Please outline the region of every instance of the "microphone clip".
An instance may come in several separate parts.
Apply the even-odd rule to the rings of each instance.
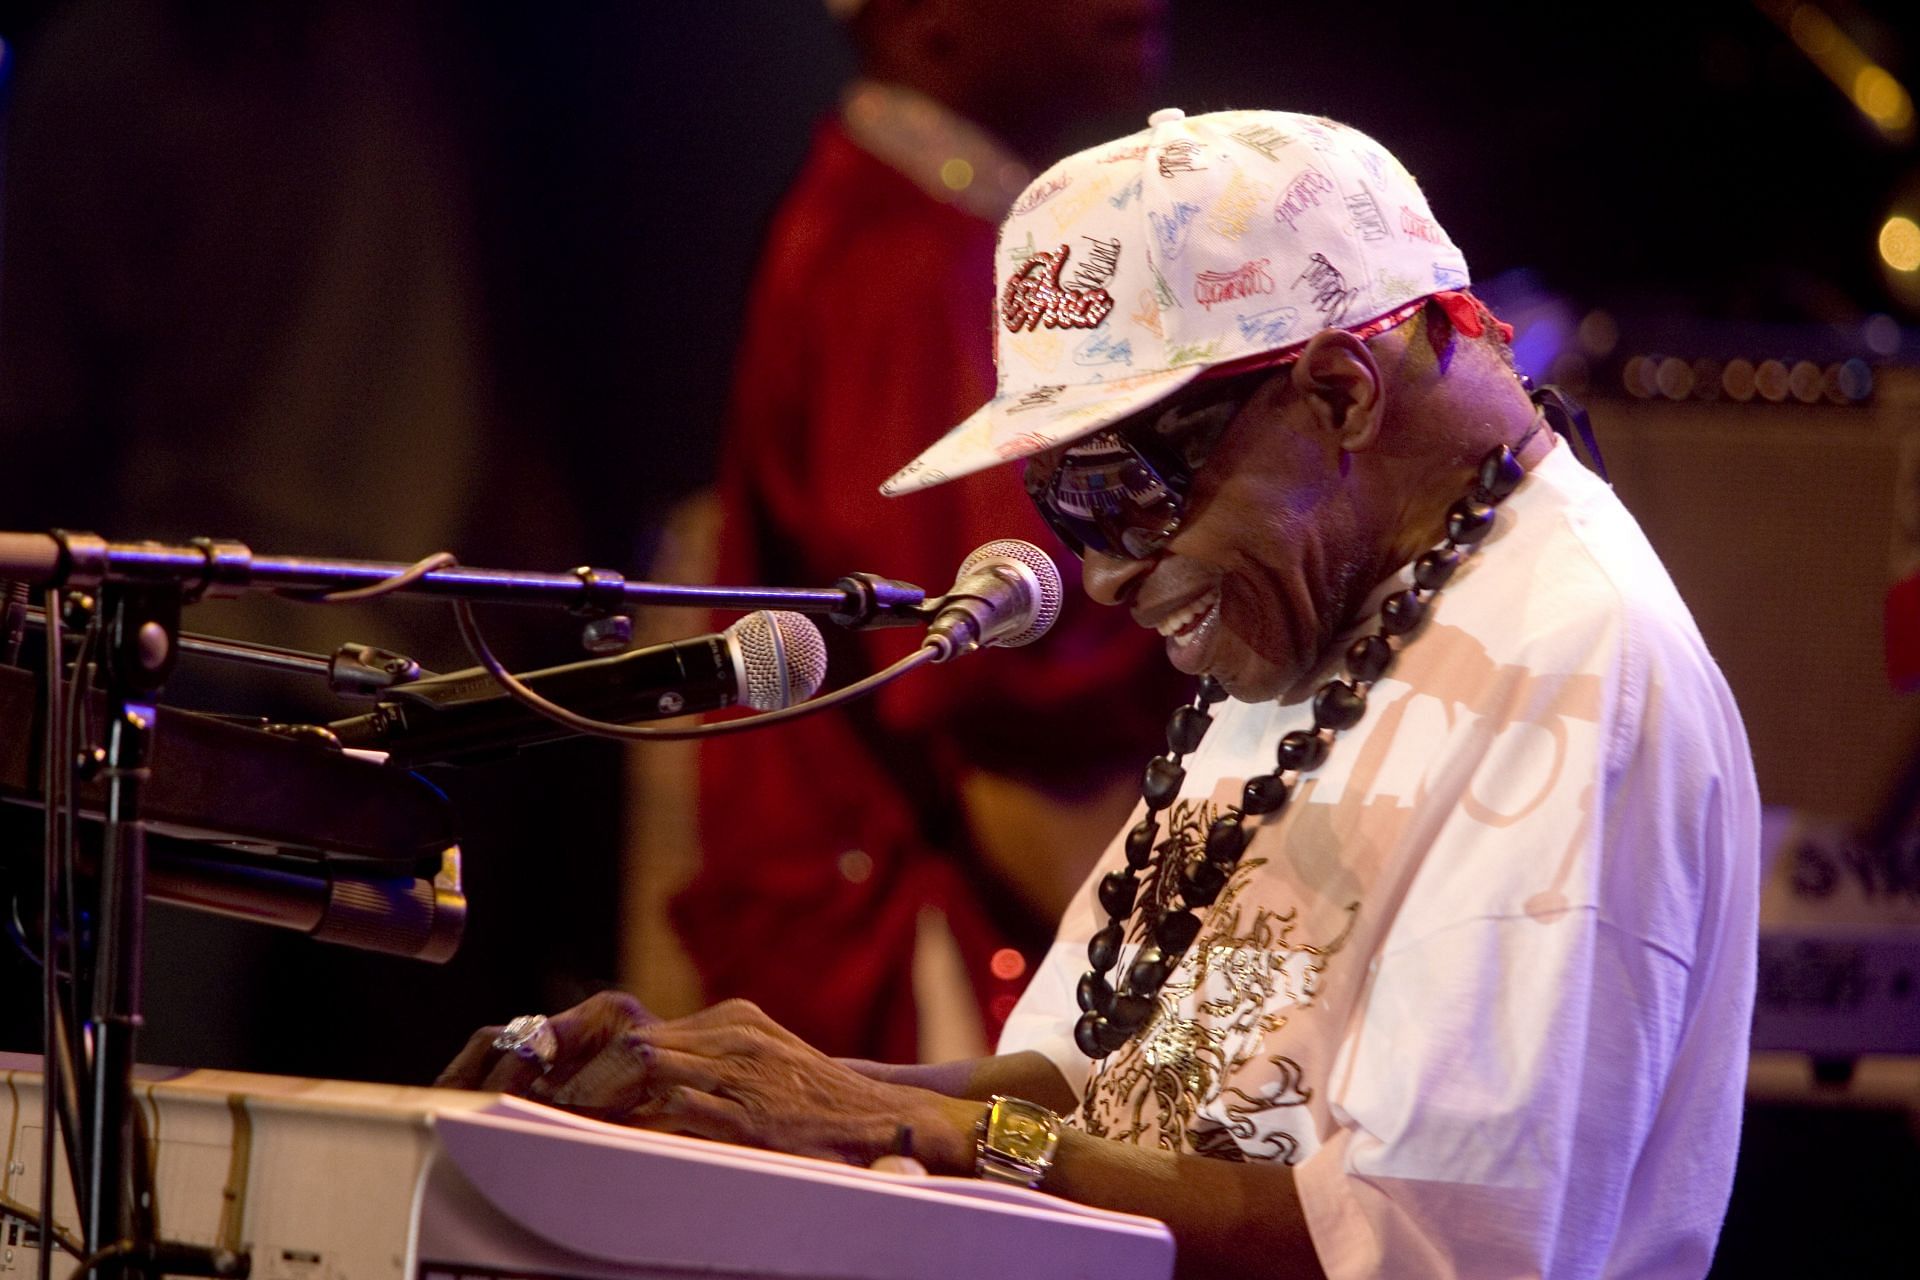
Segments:
[[[845,604],[829,613],[830,620],[842,628],[860,630],[908,626],[924,626],[931,616],[923,589],[910,583],[869,573],[853,573],[840,578],[833,586],[847,595]]]

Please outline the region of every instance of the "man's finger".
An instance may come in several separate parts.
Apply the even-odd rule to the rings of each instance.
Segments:
[[[745,1109],[737,1102],[685,1087],[678,1087],[664,1093],[627,1116],[625,1122],[636,1127],[746,1145],[759,1145]]]
[[[709,1055],[660,1045],[652,1039],[655,1029],[632,1040],[632,1052],[640,1067],[641,1078],[648,1093],[661,1094],[675,1088],[689,1088],[706,1093],[713,1093],[724,1085],[731,1074],[722,1055]]]
[[[725,1000],[669,1022],[654,1020],[653,1024],[660,1027],[701,1028],[725,1025],[745,1025],[772,1028],[777,1026],[755,1003],[744,999],[735,998]]]
[[[567,1079],[557,1080],[550,1076],[541,1081],[536,1093],[551,1104],[603,1118],[617,1119],[648,1099],[650,1088],[646,1061],[625,1042],[617,1042],[604,1049]]]
[[[434,1081],[435,1087],[468,1089],[478,1089],[493,1063],[497,1051],[492,1048],[493,1040],[503,1031],[500,1026],[488,1026],[474,1032],[461,1050]]]
[[[550,1018],[547,1025],[557,1040],[556,1064],[564,1064],[576,1069],[619,1037],[636,1028],[656,1024],[659,1020],[634,997],[619,991],[603,991]]]
[[[477,1087],[482,1090],[520,1095],[525,1094],[533,1082],[544,1074],[543,1066],[536,1060],[529,1060],[511,1052],[492,1050],[493,1057],[490,1065]]]
[[[781,1042],[762,1026],[731,1023],[691,1027],[686,1019],[638,1030],[629,1037],[632,1042],[709,1058],[737,1057],[761,1057],[782,1047]]]
[[[545,1028],[552,1034],[553,1054],[543,1068],[537,1064],[522,1084],[521,1073],[502,1073],[501,1078],[511,1091],[520,1091],[540,1078],[547,1093],[556,1092],[611,1047],[617,1048],[625,1035],[634,1030],[660,1021],[633,996],[614,990],[597,993],[578,1004],[547,1019]]]
[[[552,1051],[545,1062],[495,1047],[504,1027],[487,1026],[474,1033],[456,1057],[436,1078],[437,1086],[526,1094],[537,1080],[548,1095],[565,1084],[610,1045],[619,1046],[622,1037],[633,1030],[660,1022],[637,998],[621,991],[603,991],[544,1021]]]

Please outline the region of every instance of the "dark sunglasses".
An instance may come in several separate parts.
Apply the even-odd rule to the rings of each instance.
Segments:
[[[1178,533],[1192,481],[1243,406],[1277,370],[1270,366],[1244,373],[1202,380],[1090,437],[1028,460],[1024,473],[1025,486],[1042,517],[1075,554],[1083,557],[1088,551],[1135,560],[1151,559]]]

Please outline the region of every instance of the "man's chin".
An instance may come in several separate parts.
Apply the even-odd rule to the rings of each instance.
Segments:
[[[1240,702],[1259,703],[1276,701],[1291,702],[1299,700],[1291,691],[1305,683],[1298,675],[1284,672],[1264,661],[1255,660],[1244,664],[1232,671],[1214,671],[1209,673],[1225,688],[1230,697]]]

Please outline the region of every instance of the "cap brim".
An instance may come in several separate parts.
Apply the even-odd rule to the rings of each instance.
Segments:
[[[1063,387],[1049,396],[994,397],[881,485],[880,492],[887,496],[901,496],[1079,440],[1170,395],[1206,371],[1207,365],[1197,364],[1120,379]]]

